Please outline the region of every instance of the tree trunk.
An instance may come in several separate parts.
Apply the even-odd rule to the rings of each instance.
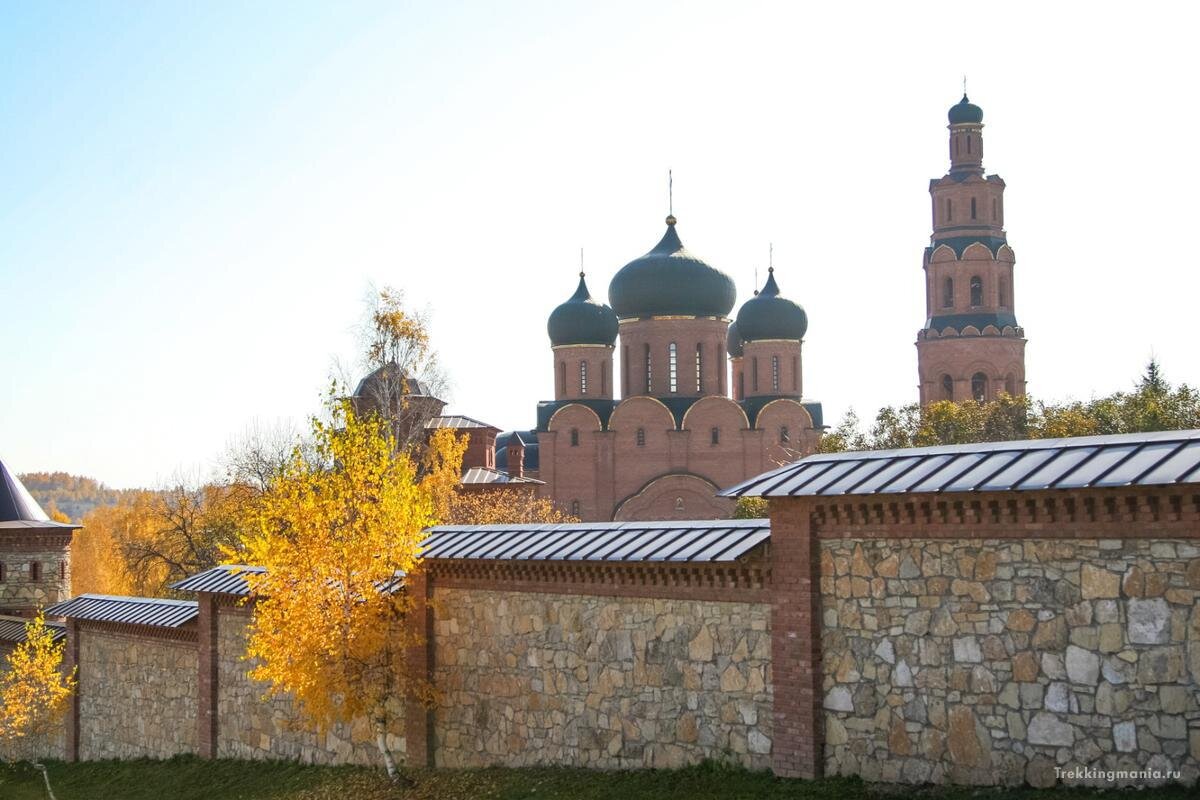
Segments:
[[[387,743],[387,734],[386,727],[383,721],[378,720],[374,722],[377,747],[382,755],[389,779],[394,781],[398,779],[398,774],[396,764],[393,756]]]

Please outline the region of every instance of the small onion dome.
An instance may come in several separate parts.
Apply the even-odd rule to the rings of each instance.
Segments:
[[[586,344],[613,345],[618,335],[618,319],[611,308],[594,300],[589,293],[582,271],[577,289],[572,297],[555,308],[548,318],[547,330],[553,346]]]
[[[742,305],[737,315],[736,324],[739,335],[744,342],[772,339],[801,340],[806,332],[808,322],[806,313],[800,305],[781,296],[771,267],[767,283],[759,293]]]
[[[971,104],[965,92],[960,102],[950,108],[948,114],[948,120],[951,125],[960,124],[981,124],[983,117],[982,109],[979,106]]]
[[[743,356],[743,347],[744,343],[738,330],[737,321],[730,323],[728,329],[726,347],[728,355],[734,358],[738,358]]]
[[[675,217],[669,216],[666,221],[668,227],[662,239],[651,251],[623,267],[614,277],[609,286],[609,302],[620,319],[656,316],[694,316],[727,317],[733,307],[736,297],[735,284],[729,276],[689,253],[683,246],[675,229]]]

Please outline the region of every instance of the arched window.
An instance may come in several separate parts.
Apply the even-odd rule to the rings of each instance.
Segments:
[[[745,399],[744,386],[744,372],[739,371],[738,374],[737,399],[740,401]]]
[[[1003,277],[999,279],[999,305],[1003,307],[1009,307],[1008,288],[1008,284],[1007,279]]]
[[[716,363],[717,367],[717,390],[719,395],[724,395],[725,391],[725,375],[727,367],[725,356],[724,345],[718,345],[718,351]]]
[[[571,515],[576,517],[580,517],[580,504],[579,500],[572,500],[571,505]]]
[[[983,286],[982,279],[978,276],[972,276],[970,283],[970,304],[972,307],[983,306]]]
[[[580,394],[587,394],[588,389],[587,382],[587,361],[580,361]]]
[[[966,136],[967,152],[969,155],[972,151],[971,138],[969,134]]]
[[[780,383],[779,358],[776,354],[772,358],[772,391],[777,392],[779,391]]]
[[[1005,392],[1011,396],[1016,396],[1016,384],[1014,375],[1010,372],[1005,378]]]
[[[782,426],[780,429],[779,440],[781,444],[785,444],[790,442],[789,430],[787,426]]]
[[[627,396],[631,393],[629,380],[630,372],[630,363],[629,348],[627,345],[622,347],[622,387],[621,389],[622,395]]]
[[[668,386],[669,392],[674,393],[678,392],[677,371],[678,373],[677,354],[677,348],[676,343],[672,342],[668,344]]]
[[[976,198],[972,197],[970,203],[970,209],[971,219],[974,220],[977,218],[977,211]]]
[[[566,368],[565,361],[559,361],[559,391],[560,395],[566,395]]]
[[[752,360],[752,390],[758,392],[758,360],[756,356]]]
[[[575,447],[579,446],[579,432],[577,428],[573,428],[570,432],[570,446]]]
[[[720,431],[719,427],[712,427],[710,433],[710,439],[712,445],[718,445],[720,442]]]
[[[652,390],[652,365],[650,345],[648,343],[644,345],[645,386],[645,391],[648,395]]]
[[[954,282],[952,277],[948,277],[944,279],[943,288],[943,307],[950,308],[954,306]]]
[[[945,373],[941,378],[943,398],[945,400],[953,400],[953,380],[951,376]]]
[[[792,375],[793,379],[792,384],[794,392],[799,392],[799,376],[800,372],[799,363],[799,356],[793,356],[792,361]]]
[[[973,374],[971,384],[973,398],[978,402],[985,402],[987,395],[987,377],[983,372]]]
[[[998,204],[996,198],[993,198],[992,203],[992,220],[995,221],[998,219]]]
[[[601,363],[600,384],[600,391],[602,396],[607,394],[607,379],[608,365],[606,361]]]
[[[636,431],[635,437],[636,445],[640,447],[645,446],[646,438],[645,433],[645,429],[639,427]]]
[[[952,221],[952,201],[947,197],[945,205],[945,217],[946,221]]]
[[[29,573],[30,581],[36,582],[41,580],[41,564],[35,561],[30,563]]]
[[[703,348],[702,343],[697,343],[696,347],[695,358],[696,390],[697,394],[703,394],[702,378],[703,370]]]

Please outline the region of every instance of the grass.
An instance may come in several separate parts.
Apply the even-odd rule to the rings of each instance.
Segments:
[[[709,763],[677,771],[602,772],[563,768],[547,768],[416,771],[409,774],[414,784],[404,788],[389,783],[379,770],[351,767],[314,767],[291,762],[207,761],[190,756],[163,761],[142,760],[75,763],[47,762],[50,778],[58,800],[210,800],[460,800],[756,800],[965,800],[1020,800],[1122,797],[1127,792],[1074,789],[1045,790],[895,787],[839,778],[813,782],[779,779],[766,772],[755,772]],[[4,800],[46,800],[41,774],[27,764],[0,767],[0,797]],[[1182,800],[1195,797],[1193,788],[1171,787],[1137,792],[1138,800]]]

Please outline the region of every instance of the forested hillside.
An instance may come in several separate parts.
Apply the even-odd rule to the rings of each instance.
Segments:
[[[31,494],[49,515],[56,509],[68,517],[73,522],[80,522],[87,513],[96,507],[116,505],[129,490],[112,489],[92,478],[73,475],[63,472],[34,472],[21,474],[19,478]]]

